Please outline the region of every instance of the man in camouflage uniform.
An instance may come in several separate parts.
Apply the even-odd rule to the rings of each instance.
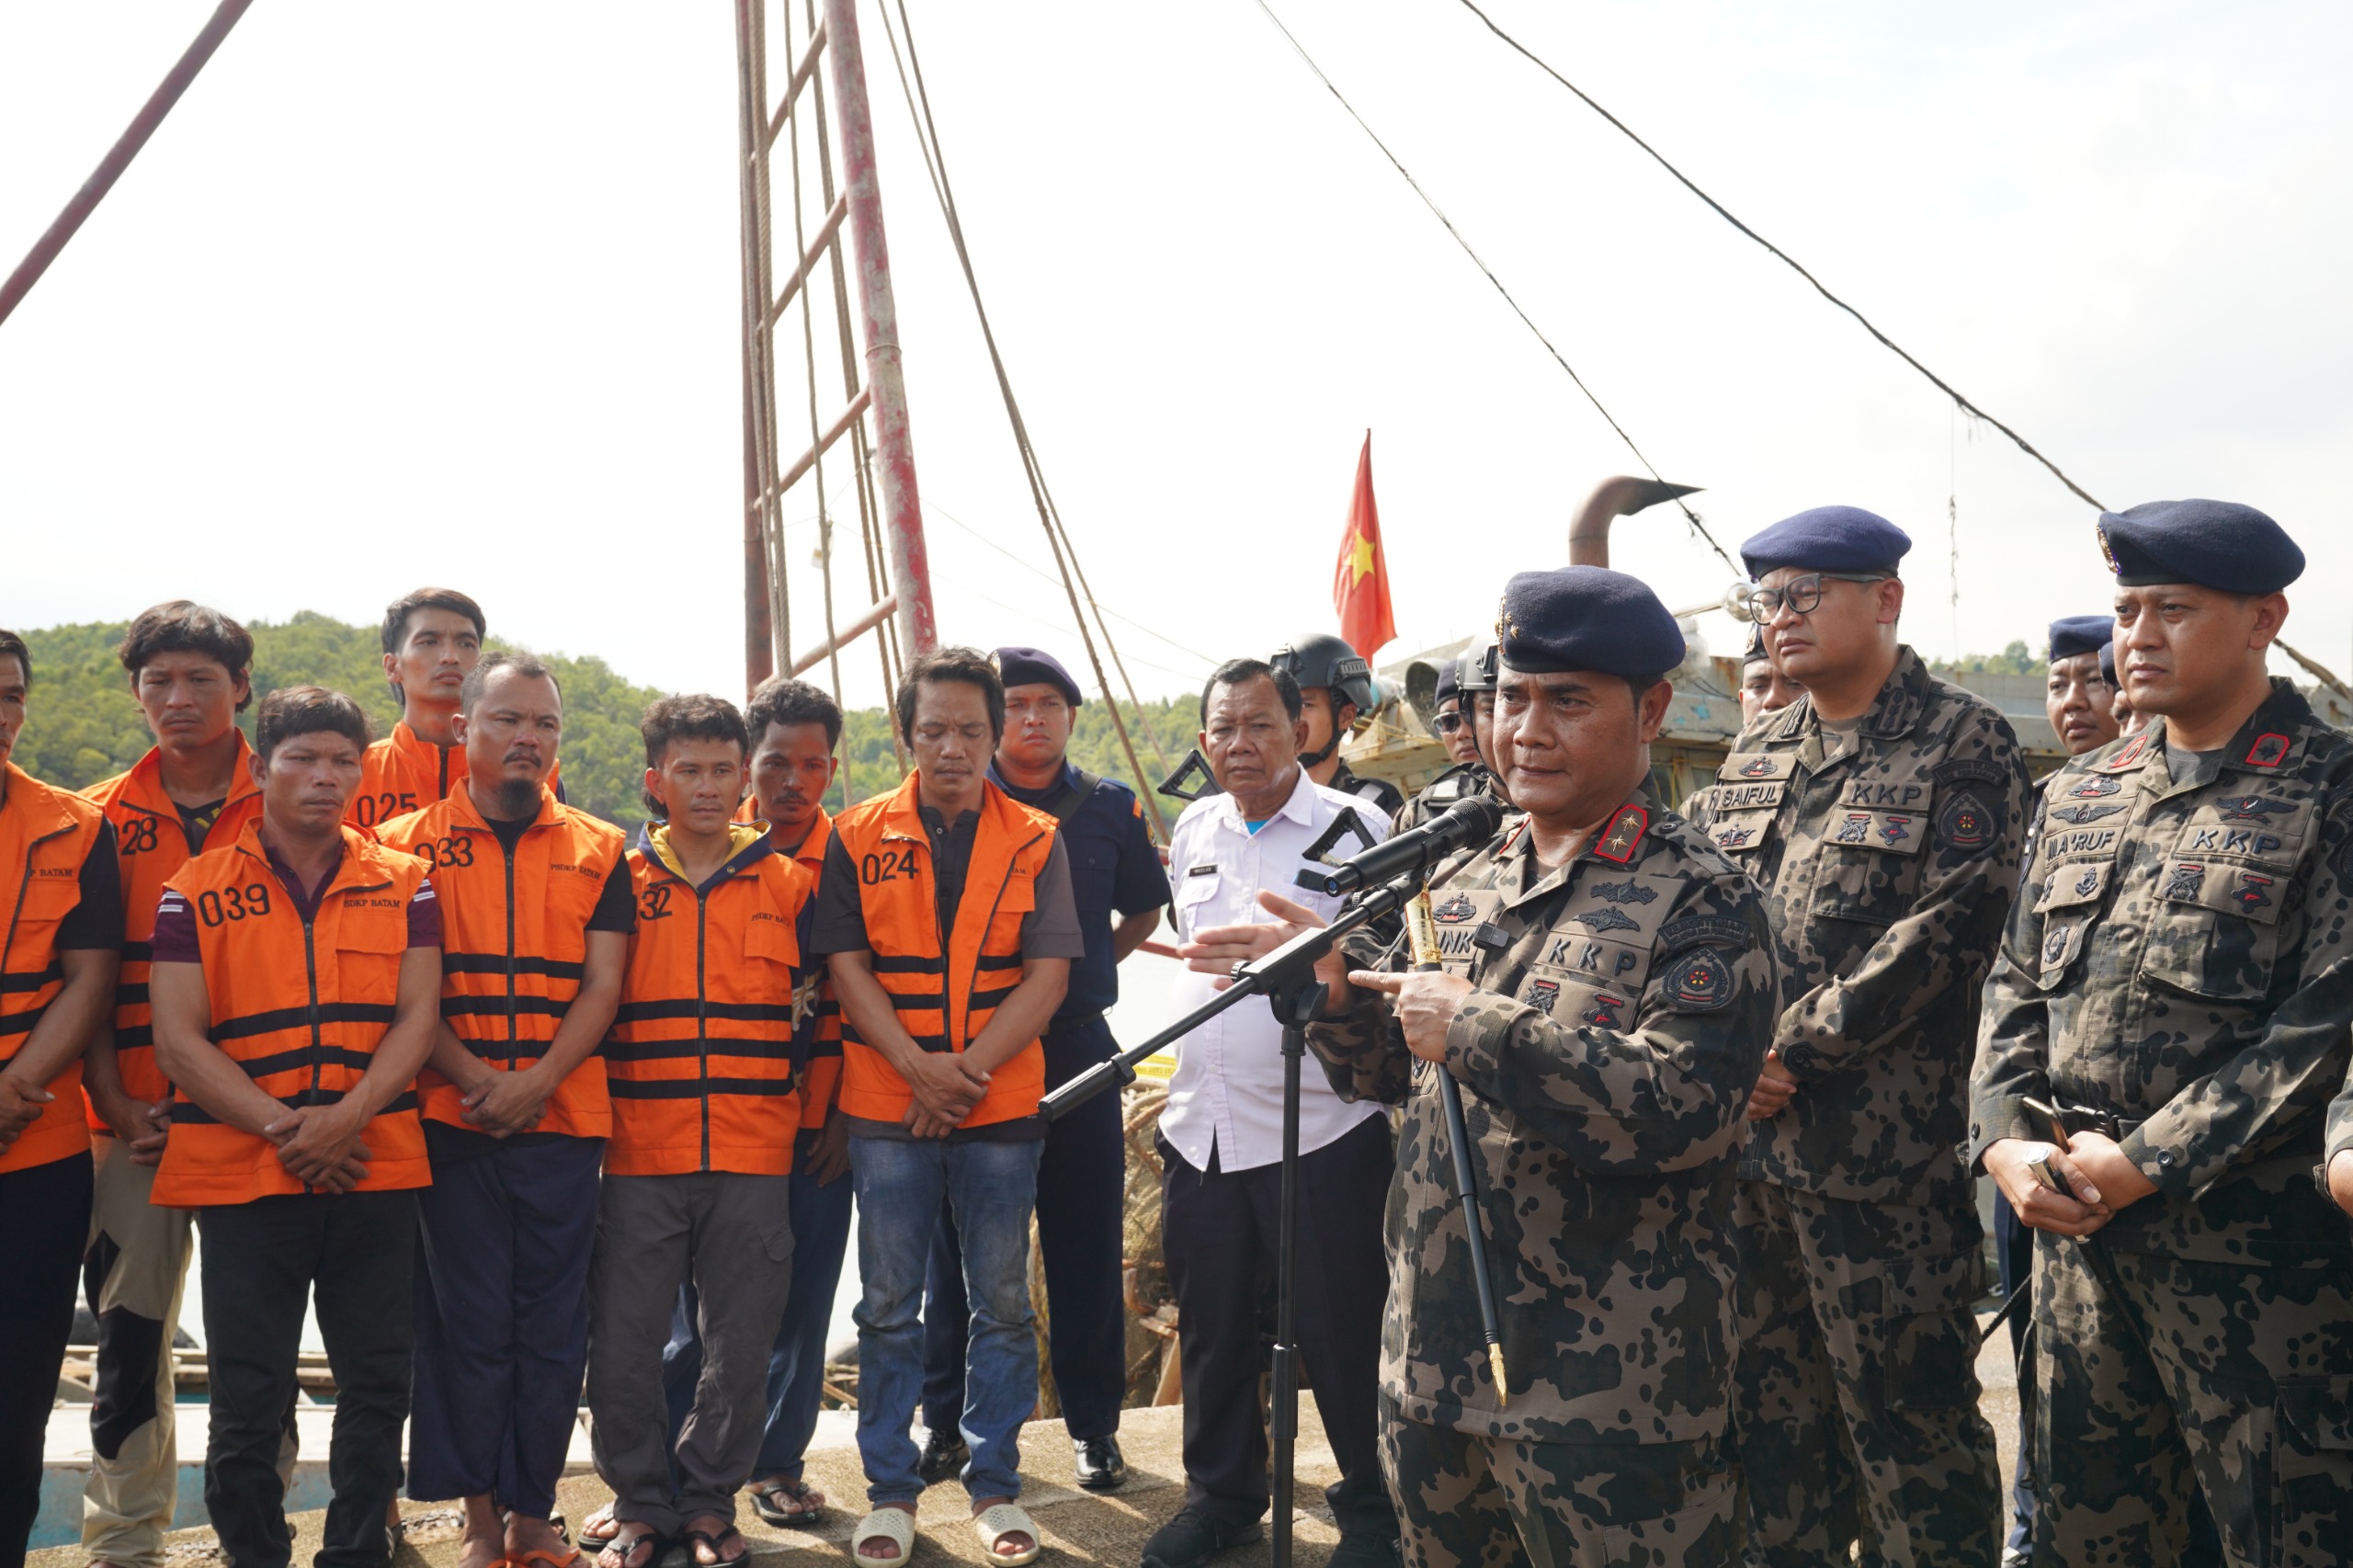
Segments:
[[[1746,541],[1743,556],[1763,585],[1752,600],[1776,664],[1806,684],[1805,698],[1745,729],[1698,813],[1710,838],[1756,879],[1788,956],[1791,995],[1748,1113],[1754,1125],[1738,1194],[1741,1340],[1734,1413],[1735,1454],[1749,1500],[1752,1561],[1779,1565],[1843,1562],[1859,1538],[1866,1563],[1991,1565],[2003,1511],[1993,1433],[1978,1410],[1973,1304],[1985,1289],[1981,1224],[1961,1154],[1978,990],[1997,944],[2015,885],[2029,786],[2013,730],[1988,701],[1935,678],[1897,636],[1906,535],[1883,519],[1852,507],[1824,507],[1784,520]]]
[[[1420,1568],[1490,1563],[1718,1568],[1739,1561],[1741,1527],[1723,1449],[1733,1330],[1731,1207],[1743,1112],[1780,996],[1773,942],[1759,896],[1733,865],[1647,795],[1648,745],[1663,720],[1683,642],[1665,608],[1636,580],[1594,567],[1516,575],[1503,596],[1503,663],[1494,752],[1527,815],[1481,851],[1448,861],[1432,882],[1445,973],[1405,974],[1376,940],[1351,945],[1323,970],[1333,997],[1310,1039],[1340,1094],[1405,1104],[1388,1215],[1390,1288],[1382,1346],[1383,1466],[1397,1501],[1407,1562]],[[1493,1384],[1467,1248],[1439,1093],[1441,1072],[1460,1085],[1499,1300],[1509,1398]],[[1298,926],[1208,932],[1204,939],[1273,943]],[[1268,895],[1267,908],[1299,922],[1308,912]]]
[[[2034,1451],[2041,1486],[2030,1556],[2036,1564],[2170,1564],[2183,1558],[2194,1490],[2202,1490],[2229,1563],[2302,1568],[2353,1556],[2353,1235],[2314,1184],[2332,1095],[2347,1079],[2353,989],[2353,740],[2325,725],[2290,685],[2264,671],[2303,556],[2271,519],[2244,506],[2185,500],[2102,516],[2101,538],[2118,578],[2116,652],[2144,732],[2070,761],[2052,783],[2016,914],[1990,982],[1972,1089],[1971,1150],[2037,1232]],[[2071,1197],[2036,1178],[2040,1159]]]

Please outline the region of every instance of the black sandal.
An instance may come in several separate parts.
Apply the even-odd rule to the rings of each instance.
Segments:
[[[751,1554],[748,1542],[731,1523],[715,1535],[706,1531],[687,1529],[681,1538],[692,1552],[698,1547],[710,1549],[714,1561],[705,1564],[698,1551],[694,1554],[698,1568],[733,1568],[747,1562]],[[732,1557],[721,1554],[721,1545],[732,1538],[743,1546],[742,1551]]]
[[[625,1535],[618,1531],[597,1555],[597,1568],[654,1568],[675,1541],[635,1521],[622,1521],[621,1531],[634,1528],[641,1533]],[[646,1548],[646,1554],[641,1559],[635,1559],[640,1548]]]
[[[799,1478],[780,1478],[750,1490],[752,1505],[758,1517],[770,1526],[779,1528],[802,1528],[822,1522],[828,1511],[827,1504],[808,1502],[813,1490]],[[778,1502],[779,1497],[794,1506],[788,1507]]]

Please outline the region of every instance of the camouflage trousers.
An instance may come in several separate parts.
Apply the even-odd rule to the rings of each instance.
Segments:
[[[1791,1568],[1847,1562],[1850,1544],[1860,1541],[1862,1562],[1920,1568],[1993,1568],[2005,1516],[1994,1433],[1979,1411],[1974,1303],[1985,1288],[1981,1224],[1965,1186],[1947,1203],[1911,1205],[1841,1200],[1757,1181],[1740,1183],[1733,1210],[1741,1254],[1735,1297],[1741,1336],[1733,1386],[1733,1461],[1747,1502],[1750,1562]]]
[[[1476,1436],[1405,1418],[1385,1394],[1381,1402],[1382,1469],[1396,1504],[1406,1568],[1730,1568],[1738,1562],[1740,1532],[1733,1483],[1721,1443],[1713,1439],[1670,1444],[1547,1443]]]
[[[2233,1568],[2309,1568],[2353,1562],[2353,1263],[2253,1267],[2106,1250],[2125,1301],[2111,1301],[2078,1243],[2046,1233],[2036,1237],[2034,1351],[2040,1395],[2032,1442],[2043,1490],[2033,1529],[2033,1563],[2085,1568],[2104,1564],[2173,1565],[2188,1541],[2192,1477],[2204,1493]]]

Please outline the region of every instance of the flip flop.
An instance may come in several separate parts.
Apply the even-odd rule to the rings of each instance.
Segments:
[[[637,1563],[637,1568],[654,1568],[676,1541],[641,1525],[640,1533],[629,1538],[625,1544],[619,1533],[604,1547],[597,1559],[598,1568],[630,1568],[630,1561],[641,1547],[647,1548],[647,1554]],[[607,1558],[616,1559],[608,1565]]]
[[[504,1560],[508,1568],[585,1568],[585,1560],[581,1552],[573,1549],[562,1556],[543,1550],[535,1549],[517,1554],[512,1554]]]
[[[750,1489],[752,1505],[758,1517],[774,1528],[801,1528],[822,1522],[829,1509],[824,1502],[809,1503],[811,1494],[823,1495],[799,1479],[780,1479]],[[778,1501],[780,1497],[793,1506],[787,1506]]]
[[[716,1533],[689,1529],[683,1533],[682,1540],[689,1546],[690,1551],[696,1547],[708,1548],[715,1561],[709,1564],[703,1563],[699,1553],[694,1554],[698,1568],[733,1568],[747,1562],[751,1553],[749,1544],[732,1523]],[[722,1545],[731,1539],[742,1545],[744,1551],[732,1557],[722,1554]]]
[[[1008,1568],[1019,1568],[1035,1561],[1042,1550],[1042,1538],[1033,1520],[1017,1504],[1006,1503],[994,1506],[972,1518],[975,1531],[991,1562]],[[1025,1534],[1033,1544],[1024,1551],[1009,1554],[998,1551],[995,1544],[1006,1536],[1014,1533]]]
[[[601,1549],[618,1535],[620,1524],[613,1512],[613,1504],[608,1503],[593,1512],[584,1520],[576,1539],[581,1545]]]

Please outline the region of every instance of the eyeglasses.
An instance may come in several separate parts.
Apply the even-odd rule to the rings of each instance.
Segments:
[[[1436,732],[1441,735],[1449,735],[1461,728],[1465,722],[1464,716],[1460,711],[1440,713],[1432,721]]]
[[[1793,577],[1780,589],[1759,587],[1751,591],[1746,600],[1753,620],[1760,624],[1772,620],[1785,606],[1801,618],[1811,614],[1821,603],[1823,583],[1827,580],[1859,583],[1873,583],[1889,580],[1885,574],[1865,574],[1818,572]]]

